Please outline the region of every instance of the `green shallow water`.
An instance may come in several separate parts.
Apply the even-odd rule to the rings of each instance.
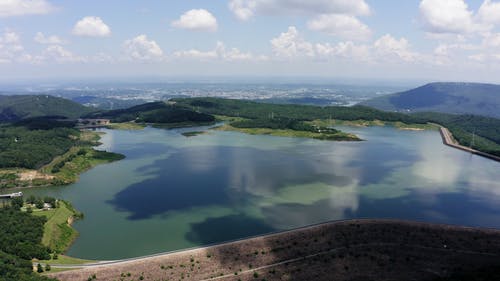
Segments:
[[[334,142],[305,139],[247,135],[233,132],[215,132],[187,138],[180,134],[189,129],[169,130],[148,128],[143,131],[106,131],[100,148],[125,154],[125,160],[97,167],[83,174],[79,182],[70,186],[30,189],[25,194],[49,195],[69,200],[85,215],[85,219],[74,224],[80,235],[67,254],[80,258],[106,260],[132,257],[208,244],[333,220],[352,218],[396,218],[476,226],[500,228],[500,164],[444,146],[437,131],[413,132],[384,127],[358,128],[346,127],[341,129],[361,135],[365,142]]]

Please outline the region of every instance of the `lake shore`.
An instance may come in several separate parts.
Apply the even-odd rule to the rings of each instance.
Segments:
[[[448,129],[444,127],[440,127],[440,133],[444,144],[451,147],[467,152],[487,158],[495,161],[500,162],[500,157],[495,155],[476,150],[472,148],[461,145],[454,139],[452,134]]]
[[[100,280],[118,280],[126,277],[143,280],[180,280],[262,280],[432,280],[460,272],[467,272],[498,264],[500,253],[500,231],[496,230],[395,220],[357,219],[358,220],[335,221],[213,246],[107,263],[82,265],[83,269],[50,274],[60,280],[85,280],[94,275]],[[69,266],[53,266],[53,268],[72,268]]]
[[[63,154],[55,157],[47,164],[36,170],[32,169],[18,168],[8,168],[0,169],[0,193],[7,193],[12,190],[16,190],[28,188],[67,185],[78,182],[80,174],[93,168],[99,165],[121,160],[126,157],[120,154],[93,149],[99,142],[101,133],[87,131],[83,131],[79,141],[82,142],[76,144]]]

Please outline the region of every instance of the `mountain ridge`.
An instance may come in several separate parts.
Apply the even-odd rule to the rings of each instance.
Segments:
[[[500,118],[500,85],[482,83],[460,82],[434,82],[406,91],[383,96],[365,101],[359,104],[387,111],[410,112],[416,112],[429,111],[456,114],[469,114]]]

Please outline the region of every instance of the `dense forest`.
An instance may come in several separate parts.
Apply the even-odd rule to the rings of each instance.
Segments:
[[[43,130],[37,126],[33,127],[31,122],[29,126],[8,125],[0,125],[0,168],[17,167],[33,169],[39,168],[45,164],[49,163],[54,157],[64,153],[77,143],[80,132],[76,129],[68,128],[65,126],[44,126]]]
[[[11,121],[15,121],[27,118],[34,117],[55,115],[74,119],[79,117],[94,110],[72,101],[63,98],[55,97],[48,95],[20,95],[8,96],[0,95],[0,122]]]
[[[113,122],[124,122],[135,121],[139,123],[187,123],[191,122],[195,123],[210,122],[216,121],[214,117],[208,114],[195,112],[195,111],[173,105],[167,104],[164,102],[151,102],[126,109],[122,109],[98,112],[86,115],[85,118],[105,118],[109,119]]]
[[[52,279],[35,274],[32,269],[31,258],[44,259],[49,259],[49,249],[41,244],[41,240],[43,235],[43,227],[46,220],[44,217],[36,217],[19,210],[19,202],[15,202],[9,207],[0,208],[0,281],[48,281]]]

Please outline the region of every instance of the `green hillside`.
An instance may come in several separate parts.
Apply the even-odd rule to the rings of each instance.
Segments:
[[[398,112],[387,112],[364,106],[345,107],[331,106],[323,107],[303,105],[281,104],[270,104],[239,100],[216,98],[190,98],[188,99],[174,99],[177,105],[196,110],[203,113],[253,119],[252,124],[260,122],[264,119],[274,119],[278,120],[287,119],[302,121],[324,120],[367,121],[400,122],[408,124],[417,124],[436,123],[448,128],[460,144],[473,147],[478,150],[500,156],[500,119],[473,115],[459,115],[440,113],[432,113],[422,112],[411,114],[406,114]],[[476,140],[471,144],[473,133]],[[242,125],[237,123],[234,125]]]
[[[31,117],[48,116],[60,116],[74,119],[79,117],[92,111],[91,109],[72,101],[62,98],[45,95],[18,95],[8,96],[0,95],[0,122],[11,121],[15,121]]]
[[[360,104],[383,110],[391,111],[412,112],[417,112],[428,111],[457,114],[472,114],[500,118],[500,85],[473,83],[431,83],[408,91],[380,97],[366,101]]]
[[[185,124],[192,123],[214,122],[215,118],[208,114],[196,112],[192,110],[165,103],[166,102],[152,102],[131,107],[126,109],[122,109],[98,112],[89,114],[84,117],[91,118],[105,118],[110,119],[114,122],[125,122],[134,121],[140,123],[153,123],[162,124],[185,123]]]

